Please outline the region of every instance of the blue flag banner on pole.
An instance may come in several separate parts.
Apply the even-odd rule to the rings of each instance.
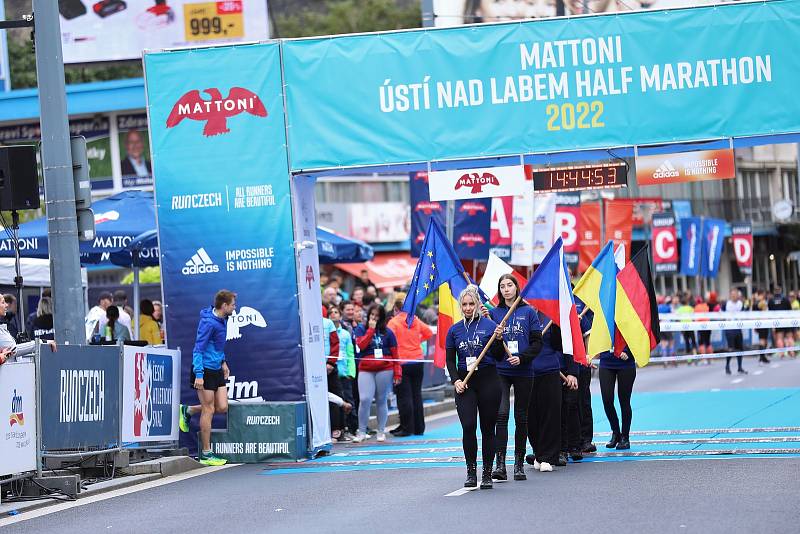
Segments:
[[[407,312],[409,328],[413,318],[417,305],[442,284],[455,277],[464,279],[464,270],[444,232],[435,219],[431,219],[408,293],[402,307],[402,311]]]
[[[695,276],[700,274],[700,269],[702,245],[702,220],[698,217],[686,217],[681,220],[681,245],[680,262],[681,266],[680,273],[686,276]]]
[[[492,198],[479,198],[481,199],[459,200],[455,201],[455,211],[453,235],[453,246],[456,254],[460,259],[483,260],[488,259],[490,244],[490,222]]]
[[[428,183],[428,172],[411,172],[409,176],[411,216],[410,245],[410,253],[412,257],[419,257],[426,230],[431,218],[435,218],[440,225],[445,226],[445,218],[446,202],[430,201]]]
[[[702,247],[703,245],[701,274],[706,277],[716,277],[718,273],[725,234],[725,221],[718,219],[711,219],[707,218],[703,220]]]

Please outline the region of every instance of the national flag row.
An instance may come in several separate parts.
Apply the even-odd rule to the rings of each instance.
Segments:
[[[659,342],[658,317],[648,247],[643,248],[626,266],[624,247],[619,246],[615,254],[613,242],[609,241],[592,262],[573,290],[565,256],[563,239],[558,238],[545,255],[529,281],[515,273],[522,288],[520,296],[560,327],[564,352],[572,355],[576,362],[586,365],[592,357],[612,349],[618,357],[628,357],[622,353],[626,347],[640,367],[648,363],[651,349]],[[444,343],[448,328],[462,318],[457,298],[466,285],[474,282],[464,270],[457,255],[438,222],[434,218],[429,224],[420,252],[420,257],[402,310],[412,319],[417,306],[432,293],[438,290],[439,318],[435,365],[443,367],[445,358]],[[488,307],[496,296],[497,282],[502,274],[515,272],[509,265],[496,256],[491,256],[480,287],[482,299]],[[577,296],[593,314],[588,346],[584,344],[575,298]]]

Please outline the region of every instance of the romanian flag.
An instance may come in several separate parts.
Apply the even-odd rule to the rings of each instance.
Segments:
[[[586,352],[568,271],[563,251],[563,239],[559,237],[549,251],[529,281],[521,291],[522,298],[529,302],[540,311],[550,318],[561,330],[563,353],[572,354],[575,361],[583,365],[587,365]]]
[[[645,245],[617,275],[615,319],[618,328],[613,352],[619,356],[627,345],[631,352],[639,368],[645,366],[649,361],[651,350],[660,342],[660,328],[651,268],[649,246]]]
[[[460,261],[454,251],[444,232],[435,218],[431,218],[421,250],[420,255],[410,287],[401,310],[407,313],[407,324],[409,328],[414,317],[415,311],[419,303],[440,286],[455,278],[460,279],[465,286],[467,276]],[[457,294],[457,290],[453,287],[453,293]]]
[[[459,305],[457,301],[457,295],[453,294],[449,282],[439,286],[439,303],[436,348],[434,358],[434,366],[441,368],[445,368],[446,350],[446,337],[450,327],[462,318]]]
[[[617,276],[618,271],[613,250],[613,241],[609,241],[594,260],[574,288],[573,293],[584,302],[587,307],[592,310],[594,316],[587,346],[587,354],[590,358],[604,352],[612,350],[615,332],[615,311]]]

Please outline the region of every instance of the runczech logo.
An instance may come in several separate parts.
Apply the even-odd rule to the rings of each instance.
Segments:
[[[215,88],[206,89],[202,91],[210,96],[210,101],[202,98],[199,90],[193,90],[186,93],[176,102],[167,120],[167,129],[178,125],[184,118],[199,121],[207,121],[203,130],[203,136],[213,136],[228,133],[227,119],[244,112],[261,117],[267,117],[267,110],[258,96],[250,90],[239,87],[232,87],[229,92],[227,97],[223,98],[219,89]]]
[[[484,204],[476,202],[464,202],[459,209],[460,212],[467,212],[470,216],[474,216],[478,212],[485,212],[488,210]]]
[[[467,173],[461,176],[457,182],[454,190],[457,190],[463,187],[471,187],[471,194],[479,194],[483,192],[482,189],[484,185],[490,185],[499,186],[499,182],[496,176],[485,171],[480,177],[478,173]]]

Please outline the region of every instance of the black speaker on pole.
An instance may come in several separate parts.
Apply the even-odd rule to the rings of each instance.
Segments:
[[[35,145],[21,145],[15,146],[0,147],[0,211],[39,209],[40,205],[39,185]]]

